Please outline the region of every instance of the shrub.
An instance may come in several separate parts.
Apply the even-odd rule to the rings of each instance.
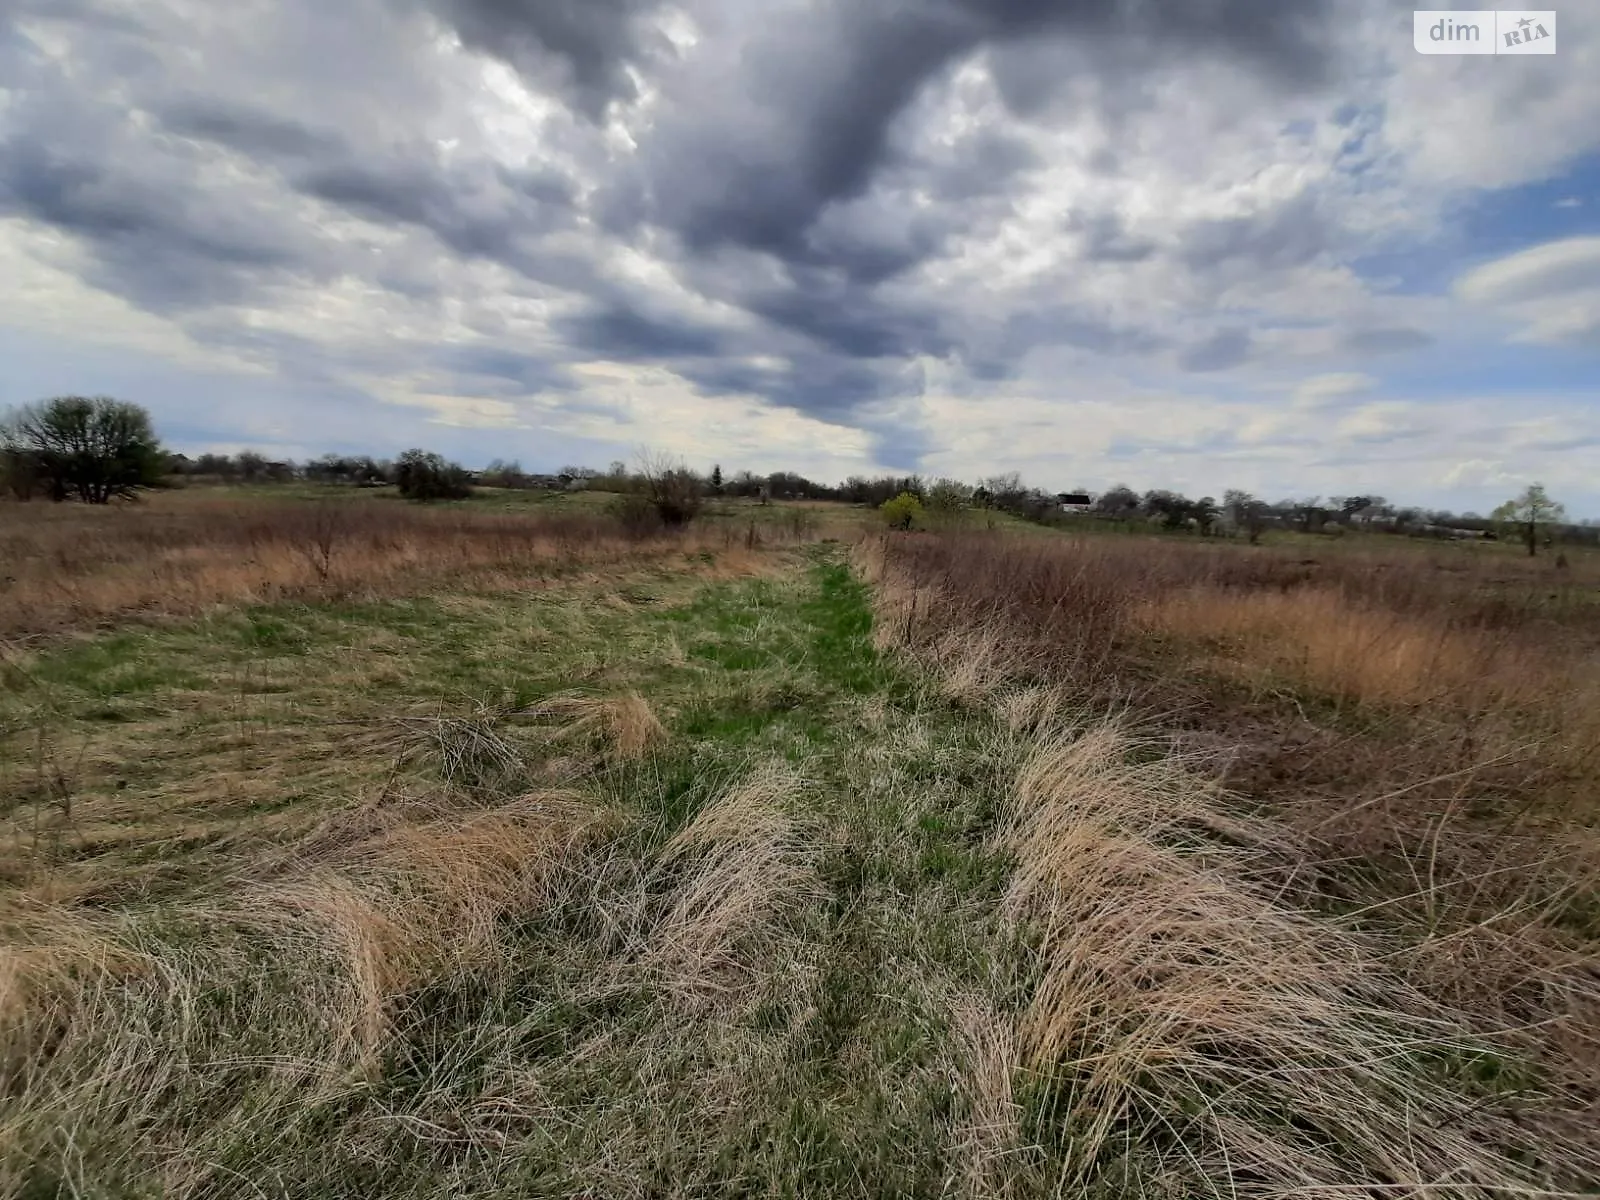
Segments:
[[[395,466],[395,481],[402,496],[408,499],[423,502],[444,499],[463,499],[473,494],[466,472],[457,464],[445,461],[439,454],[412,448],[401,455]]]
[[[620,524],[625,535],[634,539],[643,539],[660,533],[664,529],[662,518],[650,497],[643,493],[620,493],[608,506],[610,513]]]
[[[902,530],[909,530],[923,517],[924,511],[921,501],[911,492],[901,492],[900,494],[882,504],[880,510],[887,524],[892,528]]]
[[[645,496],[664,527],[674,529],[685,527],[698,515],[702,504],[702,483],[698,476],[686,467],[661,458],[646,458],[639,475]]]

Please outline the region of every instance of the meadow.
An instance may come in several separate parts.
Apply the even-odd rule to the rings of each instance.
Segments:
[[[494,494],[429,507],[342,489],[189,489],[125,507],[0,505],[0,1194],[22,1196],[1517,1196],[1587,1193],[1600,1178],[1600,806],[1600,560],[1576,553],[1565,570],[1494,548],[1286,539],[1257,547],[1178,537],[1093,537],[980,520],[902,535],[843,505],[718,505],[684,531],[641,537],[592,496]]]

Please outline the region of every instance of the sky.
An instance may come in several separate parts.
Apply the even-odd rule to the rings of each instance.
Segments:
[[[108,394],[147,406],[167,444],[190,453],[254,448],[279,458],[431,448],[471,466],[513,457],[532,471],[666,453],[701,469],[795,470],[824,481],[887,470],[972,479],[1012,469],[1047,489],[1170,488],[1200,495],[1241,487],[1272,499],[1376,493],[1397,502],[1484,512],[1536,479],[1578,516],[1600,518],[1600,3],[1560,8],[1554,56],[1418,55],[1409,8],[1365,0],[504,0],[0,0],[0,407],[61,394]]]

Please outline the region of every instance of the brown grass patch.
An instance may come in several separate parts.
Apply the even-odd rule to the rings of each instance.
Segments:
[[[217,605],[269,603],[286,599],[406,594],[442,585],[508,586],[551,575],[690,553],[713,555],[704,570],[730,577],[760,569],[758,546],[806,540],[810,533],[771,528],[750,539],[732,528],[701,524],[677,534],[640,540],[604,513],[560,511],[494,512],[463,506],[431,507],[334,490],[324,499],[233,496],[206,488],[152,496],[138,504],[101,506],[0,503],[0,637],[24,638],[134,619],[191,615]]]
[[[757,772],[706,806],[661,849],[658,867],[680,877],[641,961],[650,971],[659,972],[669,993],[691,1008],[730,1001],[744,994],[783,959],[783,938],[774,923],[787,910],[820,894],[814,866],[816,847],[812,836],[786,809],[799,787],[799,780],[784,769],[772,767]]]
[[[1018,862],[1005,899],[1010,913],[1036,930],[1043,974],[1017,1029],[1020,1064],[1050,1082],[1052,1118],[1074,1131],[1074,1186],[1084,1186],[1123,1154],[1144,1162],[1141,1173],[1170,1174],[1220,1194],[1335,1195],[1347,1190],[1444,1188],[1455,1194],[1538,1185],[1490,1147],[1518,1139],[1408,1061],[1414,1047],[1450,1041],[1450,1018],[1386,969],[1361,942],[1273,902],[1246,883],[1269,828],[1223,818],[1205,799],[1205,789],[1165,761],[1136,765],[1125,737],[1103,727],[1073,740],[1047,743],[1023,770],[1002,841]]]
[[[1016,728],[1048,728],[1051,713],[1126,710],[1272,817],[1288,849],[1257,863],[1293,901],[1339,915],[1395,940],[1391,966],[1434,1002],[1466,1015],[1480,1031],[1504,1037],[1536,1062],[1550,1090],[1536,1118],[1547,1129],[1577,1128],[1600,1109],[1600,1041],[1593,1034],[1600,987],[1600,557],[1578,554],[1567,571],[1497,552],[1340,550],[1309,561],[1292,551],[1150,538],[1084,540],[954,536],[886,538],[862,549],[861,564],[880,586],[880,637],[928,663],[949,696],[992,707]],[[1138,845],[1101,848],[1134,879],[1141,870]],[[1573,1150],[1600,1171],[1600,1139],[1580,1135]],[[1083,919],[1117,929],[1115,907]],[[1077,869],[1095,871],[1095,852],[1085,849]]]
[[[507,914],[537,906],[561,861],[580,842],[617,825],[615,816],[571,795],[532,795],[487,812],[396,825],[341,851],[332,865],[286,882],[268,885],[256,893],[247,907],[268,929],[308,920],[341,966],[348,987],[339,1022],[363,1062],[382,1044],[392,1002],[425,980],[486,965],[497,955],[499,921]]]
[[[620,696],[602,697],[571,695],[550,697],[528,712],[531,716],[555,719],[561,723],[551,732],[554,740],[598,738],[612,756],[625,760],[638,759],[666,741],[667,731],[645,698],[636,691],[630,691]]]

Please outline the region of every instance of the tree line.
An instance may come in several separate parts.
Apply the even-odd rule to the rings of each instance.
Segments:
[[[255,451],[189,456],[162,448],[146,409],[106,397],[62,397],[12,410],[0,424],[0,491],[22,500],[41,498],[103,504],[147,489],[191,481],[255,484],[306,482],[361,487],[391,487],[414,501],[466,498],[477,487],[599,490],[635,498],[632,519],[676,526],[691,521],[705,498],[723,497],[761,501],[820,500],[881,508],[893,504],[892,523],[907,526],[969,510],[992,510],[1037,523],[1054,524],[1089,518],[1207,536],[1224,532],[1256,540],[1269,528],[1335,536],[1353,529],[1428,537],[1517,537],[1532,553],[1555,538],[1600,545],[1600,525],[1566,523],[1564,510],[1537,483],[1487,516],[1395,505],[1375,494],[1266,500],[1239,489],[1195,499],[1165,488],[1138,492],[1120,483],[1100,494],[1052,492],[1025,484],[1018,472],[1001,473],[972,484],[949,478],[926,479],[919,475],[852,476],[834,485],[791,472],[725,474],[719,464],[703,475],[657,456],[634,469],[617,460],[603,470],[573,464],[553,473],[526,472],[517,461],[496,460],[475,472],[426,449],[409,449],[394,459],[331,454],[303,463],[272,459]]]

